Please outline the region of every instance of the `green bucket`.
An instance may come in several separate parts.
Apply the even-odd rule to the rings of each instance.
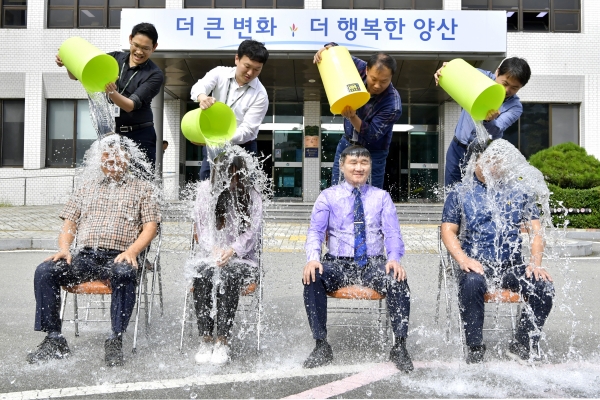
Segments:
[[[498,110],[504,101],[506,92],[503,86],[495,82],[463,60],[458,58],[451,61],[442,69],[442,75],[439,80],[439,85],[464,109],[477,121],[484,120],[490,110]]]
[[[65,66],[82,84],[87,92],[91,93],[96,92],[105,92],[105,87],[108,83],[115,82],[119,74],[119,67],[117,61],[111,56],[103,52],[81,37],[71,37],[63,42],[59,49],[59,56]]]
[[[198,144],[219,145],[223,144],[231,140],[237,128],[237,124],[235,115],[232,109],[222,102],[217,102],[204,111],[200,108],[192,110],[185,114],[181,122],[181,129],[184,136],[190,141]]]

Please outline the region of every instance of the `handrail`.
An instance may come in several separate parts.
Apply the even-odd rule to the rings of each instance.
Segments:
[[[0,180],[17,179],[21,179],[24,181],[23,190],[23,202],[22,207],[27,205],[27,179],[50,178],[71,178],[72,182],[71,183],[71,187],[73,191],[75,184],[75,178],[79,175],[75,174],[72,175],[43,175],[27,176],[5,177],[0,177]],[[170,174],[162,177],[163,183],[167,179],[171,179],[175,178],[175,174],[171,175]]]

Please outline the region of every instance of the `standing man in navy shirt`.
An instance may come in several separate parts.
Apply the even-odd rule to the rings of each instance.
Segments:
[[[529,65],[524,59],[513,57],[505,59],[494,73],[483,70],[478,70],[504,87],[506,92],[504,101],[499,110],[491,110],[482,123],[493,140],[502,138],[504,131],[516,122],[524,111],[517,93],[530,80],[531,72]],[[475,124],[471,116],[463,109],[455,130],[455,134],[446,154],[445,175],[445,185],[450,186],[462,179],[463,172],[473,150],[476,136]],[[434,77],[437,86],[446,63],[435,72]]]
[[[156,160],[156,133],[154,128],[151,101],[160,91],[164,78],[163,73],[158,66],[151,61],[150,57],[157,47],[158,34],[154,25],[147,23],[141,23],[134,26],[129,39],[130,51],[126,52],[119,51],[108,53],[117,60],[119,67],[119,75],[116,82],[107,84],[106,91],[108,98],[114,105],[113,110],[116,126],[116,132],[133,140],[146,155],[149,161],[154,165]],[[56,55],[56,62],[59,67],[63,66],[62,60]],[[68,71],[70,79],[77,79]]]
[[[331,186],[338,184],[340,176],[339,162],[342,151],[352,144],[358,144],[370,151],[372,163],[371,185],[383,189],[386,162],[392,137],[393,124],[401,117],[401,97],[391,82],[397,66],[395,59],[384,53],[376,53],[371,56],[368,62],[352,57],[356,67],[371,97],[367,104],[355,110],[348,106],[341,112],[344,119],[344,134],[338,145],[333,165]],[[319,50],[314,57],[314,63],[320,63],[322,52],[338,44],[330,43]]]

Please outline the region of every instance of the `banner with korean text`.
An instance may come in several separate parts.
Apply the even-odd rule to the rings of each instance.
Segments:
[[[235,50],[241,41],[250,38],[264,43],[270,51],[316,50],[329,42],[335,42],[352,50],[374,51],[378,50],[408,53],[443,52],[506,53],[506,13],[502,11],[396,10],[353,10],[259,9],[122,9],[120,35],[122,48],[129,49],[128,37],[134,24],[147,21],[155,25],[159,34],[157,51],[196,51]]]

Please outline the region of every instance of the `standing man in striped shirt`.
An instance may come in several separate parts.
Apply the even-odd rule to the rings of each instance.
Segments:
[[[352,58],[365,86],[371,97],[368,103],[356,110],[348,106],[341,112],[344,119],[344,134],[338,145],[333,165],[331,185],[337,185],[340,178],[339,160],[343,150],[353,144],[358,144],[369,150],[372,162],[371,185],[383,189],[386,162],[392,137],[393,124],[400,118],[402,112],[400,95],[391,83],[397,66],[395,59],[382,52],[373,54],[367,62],[352,56]],[[319,50],[314,57],[314,63],[319,63],[321,59],[321,53],[333,46],[337,46],[337,43],[329,43]]]

